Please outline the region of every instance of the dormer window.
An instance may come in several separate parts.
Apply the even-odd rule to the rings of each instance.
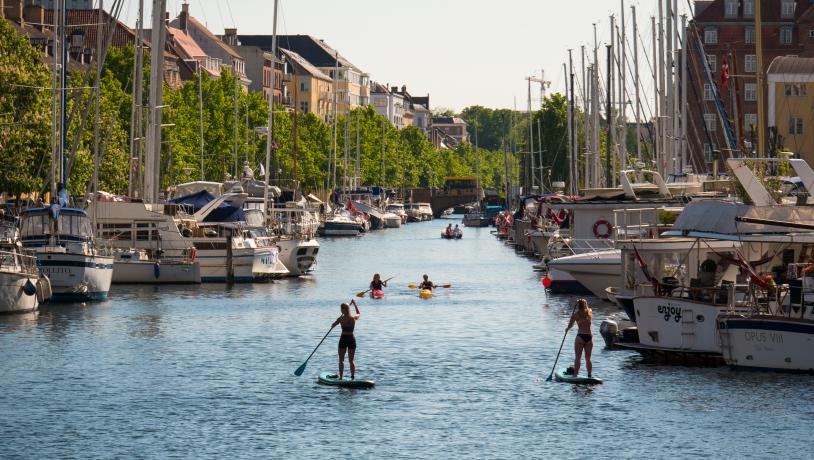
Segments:
[[[796,5],[794,0],[782,0],[781,7],[781,18],[792,18],[794,15]]]
[[[725,0],[725,18],[735,18],[738,16],[739,0]]]

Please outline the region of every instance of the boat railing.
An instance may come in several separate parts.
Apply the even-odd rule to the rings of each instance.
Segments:
[[[32,255],[22,254],[16,251],[12,251],[0,250],[0,271],[18,271],[33,275],[38,275],[37,258]]]
[[[789,286],[771,286],[765,290],[754,283],[737,283],[724,282],[719,285],[710,287],[694,286],[687,286],[669,282],[665,278],[665,282],[655,285],[651,283],[639,283],[635,289],[635,296],[654,296],[675,299],[689,300],[707,303],[716,306],[726,307],[731,310],[746,308],[754,312],[770,312],[774,314],[783,310],[785,305],[788,305]]]
[[[661,233],[671,228],[672,224],[665,224],[657,222],[651,222],[647,217],[648,213],[652,219],[653,214],[664,210],[659,208],[636,208],[634,209],[620,209],[614,210],[614,231],[616,240],[637,240],[658,238]]]

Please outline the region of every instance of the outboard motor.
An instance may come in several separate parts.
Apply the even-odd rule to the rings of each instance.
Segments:
[[[619,339],[619,330],[618,323],[612,320],[607,319],[603,320],[600,326],[600,332],[606,344],[606,348],[610,349],[614,347],[616,343]]]

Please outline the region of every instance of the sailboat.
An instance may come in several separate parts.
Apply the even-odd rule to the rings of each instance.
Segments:
[[[64,2],[55,15],[54,49],[61,52],[54,52],[53,104],[55,141],[52,154],[51,195],[52,203],[46,207],[24,209],[20,217],[20,239],[24,247],[32,249],[37,256],[37,264],[51,282],[54,300],[89,301],[106,299],[110,288],[113,269],[113,260],[108,249],[97,245],[91,221],[85,210],[69,206],[69,198],[67,190],[67,167],[65,159],[67,144],[66,112],[67,108],[67,41],[66,12]]]

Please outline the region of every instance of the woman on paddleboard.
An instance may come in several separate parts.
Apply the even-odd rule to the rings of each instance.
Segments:
[[[578,327],[578,333],[575,342],[575,360],[572,375],[577,376],[579,371],[583,350],[585,354],[585,360],[589,379],[592,373],[592,366],[591,355],[593,346],[591,325],[592,323],[592,311],[585,299],[578,299],[576,306],[576,310],[570,319],[567,329],[567,332],[576,323]]]
[[[354,360],[356,348],[356,343],[354,334],[355,322],[359,319],[361,314],[354,298],[351,302],[355,309],[355,315],[350,315],[350,305],[343,303],[341,306],[342,315],[333,323],[332,328],[340,324],[342,331],[338,345],[339,363],[339,379],[342,379],[344,372],[344,358],[347,351],[351,375],[351,379],[355,381],[355,362]]]

